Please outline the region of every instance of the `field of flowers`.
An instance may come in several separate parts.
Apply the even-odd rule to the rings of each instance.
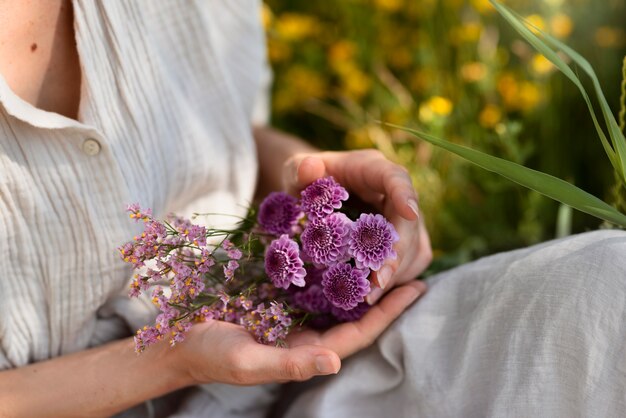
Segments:
[[[378,148],[393,160],[408,168],[420,195],[420,203],[432,237],[436,260],[435,269],[445,268],[490,253],[532,244],[561,234],[597,228],[601,222],[582,213],[559,210],[559,204],[420,141],[379,125],[380,120],[421,130],[561,177],[611,203],[615,179],[583,102],[576,88],[545,59],[525,43],[492,8],[487,0],[356,0],[303,2],[292,0],[265,0],[263,17],[268,39],[268,53],[274,71],[273,124],[328,149]],[[509,0],[505,3],[525,16],[533,24],[560,39],[585,56],[595,68],[613,111],[619,112],[622,61],[626,53],[626,0]]]

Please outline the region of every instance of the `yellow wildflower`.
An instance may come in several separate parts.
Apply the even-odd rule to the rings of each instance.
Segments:
[[[282,13],[276,21],[276,28],[281,37],[288,40],[295,41],[314,35],[319,31],[319,22],[313,17],[295,13]]]
[[[481,35],[483,29],[482,25],[476,22],[471,22],[460,25],[462,26],[453,28],[450,33],[450,38],[452,42],[456,44],[464,42],[470,43],[477,42]]]
[[[492,104],[487,104],[482,110],[479,115],[479,121],[480,125],[486,128],[491,129],[495,127],[500,121],[502,117],[502,113],[499,107]]]
[[[528,81],[518,82],[516,78],[510,73],[505,73],[498,79],[497,88],[503,100],[505,107],[510,110],[520,110],[526,112],[533,110],[541,101],[541,92],[538,86]]]
[[[533,110],[540,103],[541,99],[541,92],[537,85],[527,81],[526,81],[521,84],[519,92],[519,106],[521,110],[527,112]]]
[[[546,57],[540,54],[535,54],[532,59],[531,63],[531,67],[534,72],[539,75],[545,75],[553,72],[556,68]]]
[[[369,77],[355,66],[348,66],[349,70],[342,74],[342,85],[346,94],[351,97],[358,100],[364,96],[369,90],[371,86],[371,81]]]
[[[573,24],[571,18],[563,13],[559,13],[552,17],[550,23],[550,27],[553,35],[559,38],[567,38],[571,33],[573,29]]]
[[[487,73],[487,68],[483,63],[479,62],[471,62],[462,65],[460,71],[462,77],[465,81],[470,82],[477,82],[483,80]]]
[[[379,8],[386,11],[393,12],[397,11],[398,10],[402,7],[402,0],[375,0],[375,5]]]
[[[546,25],[544,20],[541,16],[536,14],[533,14],[526,17],[527,26],[533,33],[537,34],[539,30],[544,31],[546,27]]]
[[[435,96],[429,99],[427,103],[434,113],[441,116],[446,116],[450,114],[453,108],[453,104],[449,99],[439,96]]]
[[[499,78],[497,82],[497,89],[501,96],[506,107],[510,109],[517,109],[517,101],[519,89],[518,83],[515,77],[512,74],[504,72]]]
[[[326,80],[319,75],[319,73],[301,65],[294,65],[285,72],[283,79],[283,88],[277,91],[274,98],[274,106],[277,111],[282,111],[293,110],[293,108],[312,98],[320,98],[325,96],[327,88]]]
[[[418,116],[421,121],[425,123],[431,122],[433,120],[438,117],[440,118],[448,116],[452,112],[453,106],[452,102],[448,99],[440,96],[433,96],[425,102],[420,105],[418,112]]]
[[[494,8],[489,1],[490,0],[471,0],[471,4],[479,13],[484,14],[488,14],[492,13],[495,9]]]
[[[328,54],[328,58],[331,64],[332,65],[337,63],[346,61],[351,60],[354,56],[356,52],[357,48],[355,44],[348,40],[340,40],[332,45],[329,49]]]

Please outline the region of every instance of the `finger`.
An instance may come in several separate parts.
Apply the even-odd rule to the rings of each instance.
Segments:
[[[298,165],[297,170],[296,183],[298,188],[302,189],[314,181],[324,176],[326,171],[325,164],[321,158],[313,156],[307,156],[302,159]]]
[[[388,201],[392,202],[393,207],[398,214],[407,220],[413,221],[419,218],[418,198],[409,175],[403,167],[394,164],[386,160],[377,163],[379,164],[378,175],[374,167],[371,174],[365,177],[365,183],[372,190],[379,191],[385,195]]]
[[[330,329],[320,337],[320,343],[338,354],[340,358],[344,358],[372,344],[379,335],[409,306],[422,294],[426,291],[426,283],[419,281],[414,281],[408,284],[395,288],[378,304],[372,307],[359,321],[347,322]]]
[[[235,383],[249,385],[280,381],[303,381],[318,375],[336,374],[341,366],[341,362],[337,354],[327,348],[315,345],[302,345],[292,348],[281,348],[252,343],[243,347],[239,347],[231,360]]]
[[[288,161],[286,169],[288,171],[284,177],[284,189],[291,194],[296,195],[306,186],[326,174],[326,168],[323,160],[318,157],[305,154],[297,154]]]
[[[347,161],[340,159],[337,155],[331,154],[325,157],[325,161],[328,172],[337,176],[340,182],[344,181],[349,188],[359,194],[362,198],[367,194],[377,193],[382,194],[392,201],[395,209],[403,218],[410,220],[415,220],[419,218],[418,197],[413,187],[411,179],[405,168],[386,159],[381,152],[368,150],[360,152],[359,158],[353,158]]]
[[[383,213],[393,225],[400,238],[394,245],[394,249],[397,255],[395,259],[390,258],[386,260],[379,270],[372,274],[372,280],[375,285],[383,289],[389,287],[398,270],[403,268],[401,267],[406,264],[405,254],[416,247],[418,243],[417,239],[419,231],[419,223],[415,221],[410,221],[405,219],[395,212],[392,201],[386,200],[383,210]]]
[[[422,219],[420,220],[418,233],[412,233],[412,238],[409,244],[398,250],[398,256],[401,261],[399,266],[396,265],[397,259],[389,265],[393,272],[389,280],[385,277],[387,262],[377,273],[376,281],[374,282],[375,286],[365,300],[371,305],[375,304],[383,295],[383,294],[394,286],[414,279],[418,276],[430,265],[433,255],[429,236]]]
[[[405,277],[414,278],[421,274],[430,264],[432,262],[433,256],[432,248],[429,235],[422,220],[419,227],[420,229],[418,236],[417,252],[416,256],[405,257],[409,262],[406,267],[401,267],[402,271],[397,273],[399,278]]]

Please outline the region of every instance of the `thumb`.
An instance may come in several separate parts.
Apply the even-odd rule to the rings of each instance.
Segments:
[[[321,346],[309,345],[304,345],[293,348],[281,348],[266,346],[262,346],[264,349],[255,350],[254,358],[249,359],[251,364],[257,364],[256,370],[259,382],[292,381],[303,381],[319,375],[337,374],[341,366],[341,362],[338,355],[332,351]]]
[[[326,167],[324,162],[320,157],[307,154],[297,154],[289,159],[286,164],[286,170],[284,177],[284,188],[286,192],[296,196],[303,188],[317,179],[323,177],[326,173]]]

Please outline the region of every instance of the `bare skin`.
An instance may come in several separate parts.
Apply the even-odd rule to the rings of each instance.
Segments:
[[[0,72],[9,86],[20,98],[41,109],[58,113],[73,119],[77,117],[80,99],[81,72],[74,34],[72,5],[70,0],[24,0],[18,1],[0,0]]]
[[[241,327],[217,321],[194,325],[184,343],[171,350],[166,343],[156,344],[140,356],[135,355],[131,337],[99,347],[14,369],[0,372],[0,416],[56,417],[61,416],[110,416],[141,402],[190,385],[217,382],[245,385],[308,379],[316,375],[338,373],[342,360],[371,344],[393,321],[425,291],[425,284],[411,280],[424,270],[432,257],[427,234],[418,219],[416,194],[404,169],[390,162],[375,151],[345,152],[319,152],[300,140],[267,128],[258,128],[253,132],[258,146],[261,171],[260,189],[264,192],[281,189],[295,192],[319,177],[330,173],[362,198],[375,206],[393,222],[401,237],[397,247],[399,258],[388,263],[390,274],[383,279],[375,277],[388,294],[359,321],[340,325],[324,332],[305,331],[291,335],[288,349],[260,345]],[[36,107],[76,119],[79,107],[81,74],[74,36],[71,4],[70,0],[0,0],[0,73],[18,96]],[[383,295],[383,289],[369,299],[372,303]]]

